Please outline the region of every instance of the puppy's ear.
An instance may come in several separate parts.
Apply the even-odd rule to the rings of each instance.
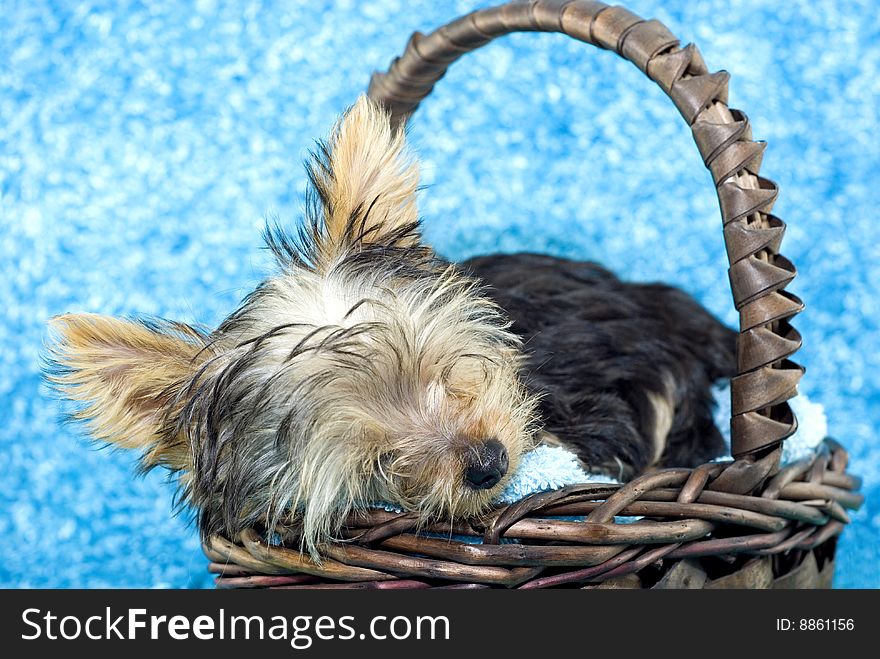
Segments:
[[[392,129],[387,111],[364,95],[357,102],[336,125],[328,141],[308,165],[311,180],[320,199],[322,221],[316,223],[313,237],[319,261],[330,262],[340,254],[366,244],[393,246],[407,246],[417,243],[418,212],[416,198],[419,176],[417,162],[407,154],[403,127]]]
[[[53,318],[49,323],[57,337],[47,353],[47,379],[66,397],[80,404],[73,417],[84,422],[94,438],[122,447],[142,450],[144,468],[160,465],[176,470],[192,471],[193,458],[185,439],[178,434],[173,415],[183,404],[180,395],[205,357],[206,336],[189,326],[164,322],[132,322],[91,314],[69,314]]]

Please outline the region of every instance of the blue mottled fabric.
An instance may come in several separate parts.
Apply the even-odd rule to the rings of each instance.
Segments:
[[[144,313],[209,325],[219,322],[270,266],[258,234],[268,217],[293,225],[300,220],[306,179],[300,162],[337,116],[366,86],[371,70],[385,67],[415,29],[427,30],[485,3],[472,1],[398,0],[177,1],[92,0],[86,3],[0,0],[0,537],[0,585],[54,587],[199,587],[211,585],[192,525],[172,512],[173,489],[159,472],[133,479],[134,456],[90,447],[77,428],[59,425],[59,406],[40,382],[39,359],[48,317],[70,310],[125,315]],[[526,249],[603,262],[627,279],[664,281],[683,286],[728,323],[734,324],[715,194],[684,123],[664,94],[628,62],[557,35],[521,34],[490,45],[453,66],[413,121],[411,139],[424,161],[422,207],[427,239],[453,260],[488,252]],[[836,580],[840,587],[880,587],[880,450],[877,439],[880,404],[880,224],[878,220],[880,33],[874,0],[704,1],[627,0],[634,12],[663,20],[681,39],[698,43],[710,68],[727,68],[731,73],[730,104],[749,113],[755,137],[769,141],[762,172],[779,182],[782,193],[774,211],[791,223],[783,248],[801,272],[791,288],[808,306],[795,321],[805,340],[797,359],[808,367],[802,388],[827,411],[829,432],[851,449],[853,471],[864,476],[867,501],[841,539]]]

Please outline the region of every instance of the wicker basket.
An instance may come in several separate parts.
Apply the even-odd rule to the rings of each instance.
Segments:
[[[535,495],[466,523],[436,525],[418,532],[415,516],[376,510],[351,516],[344,531],[349,541],[323,546],[324,561],[316,564],[297,550],[296,526],[273,530],[284,542],[267,543],[267,529],[251,529],[234,540],[213,536],[204,545],[218,587],[343,588],[536,588],[561,587],[670,588],[819,588],[831,586],[836,538],[849,520],[846,511],[860,506],[859,479],[846,473],[847,453],[838,443],[827,439],[815,457],[779,468],[782,443],[797,427],[787,400],[794,396],[803,369],[788,359],[800,346],[801,337],[788,320],[803,309],[802,301],[784,290],[797,271],[778,251],[785,225],[769,212],[777,196],[777,185],[758,174],[765,143],[752,141],[746,114],[727,107],[727,72],[709,73],[695,45],[684,46],[657,20],[644,20],[625,9],[587,0],[531,0],[473,12],[425,36],[416,32],[388,72],[374,74],[368,93],[391,110],[395,122],[404,122],[456,59],[500,36],[519,31],[561,32],[576,39],[615,52],[634,63],[666,92],[692,129],[695,142],[714,180],[721,208],[733,298],[739,312],[738,375],[732,380],[732,461],[706,464],[694,469],[667,469],[646,474],[624,485],[584,484]],[[624,524],[614,521],[617,515],[644,516],[637,523]],[[477,536],[479,544],[458,536]]]

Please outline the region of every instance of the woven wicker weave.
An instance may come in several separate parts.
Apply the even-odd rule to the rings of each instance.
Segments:
[[[752,141],[747,115],[727,106],[727,72],[710,73],[695,45],[683,46],[658,20],[644,20],[625,9],[589,0],[531,0],[473,12],[425,36],[417,32],[387,72],[373,75],[368,94],[391,110],[394,122],[405,122],[456,59],[502,35],[524,31],[560,32],[628,58],[667,93],[687,122],[716,187],[721,209],[733,299],[739,313],[738,374],[732,381],[732,461],[706,464],[694,469],[667,469],[644,475],[624,485],[583,484],[536,495],[455,526],[439,524],[418,532],[414,515],[374,511],[351,516],[344,530],[350,541],[322,546],[323,560],[319,565],[291,547],[297,547],[296,525],[277,530],[283,546],[268,542],[266,529],[249,530],[234,541],[214,536],[203,546],[220,587],[354,588],[617,587],[642,588],[831,587],[836,538],[849,520],[845,510],[860,507],[859,479],[846,473],[847,453],[838,443],[827,439],[815,457],[779,468],[782,443],[798,426],[787,400],[793,397],[803,369],[789,359],[802,340],[788,320],[803,309],[801,300],[784,290],[797,271],[778,251],[786,224],[769,213],[778,193],[776,184],[758,174],[765,143]],[[617,515],[644,517],[636,523],[616,523]],[[479,545],[458,536],[477,536]]]

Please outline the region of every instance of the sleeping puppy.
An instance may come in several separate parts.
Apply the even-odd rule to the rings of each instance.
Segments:
[[[381,500],[418,513],[424,521],[479,515],[489,509],[526,452],[550,432],[588,467],[629,477],[654,464],[693,465],[721,451],[721,438],[711,422],[710,382],[733,373],[733,335],[683,292],[666,287],[623,284],[598,266],[533,255],[488,256],[455,266],[436,254],[421,240],[416,199],[418,167],[405,148],[403,131],[392,127],[387,112],[363,97],[340,121],[308,166],[313,190],[301,231],[267,230],[267,241],[278,267],[212,332],[168,321],[131,321],[89,314],[68,314],[54,319],[55,340],[48,355],[50,381],[78,405],[74,414],[97,440],[141,451],[144,469],[162,465],[177,474],[184,500],[198,511],[201,534],[233,538],[251,526],[271,529],[296,517],[302,549],[318,557],[321,543],[337,538],[347,514]]]

